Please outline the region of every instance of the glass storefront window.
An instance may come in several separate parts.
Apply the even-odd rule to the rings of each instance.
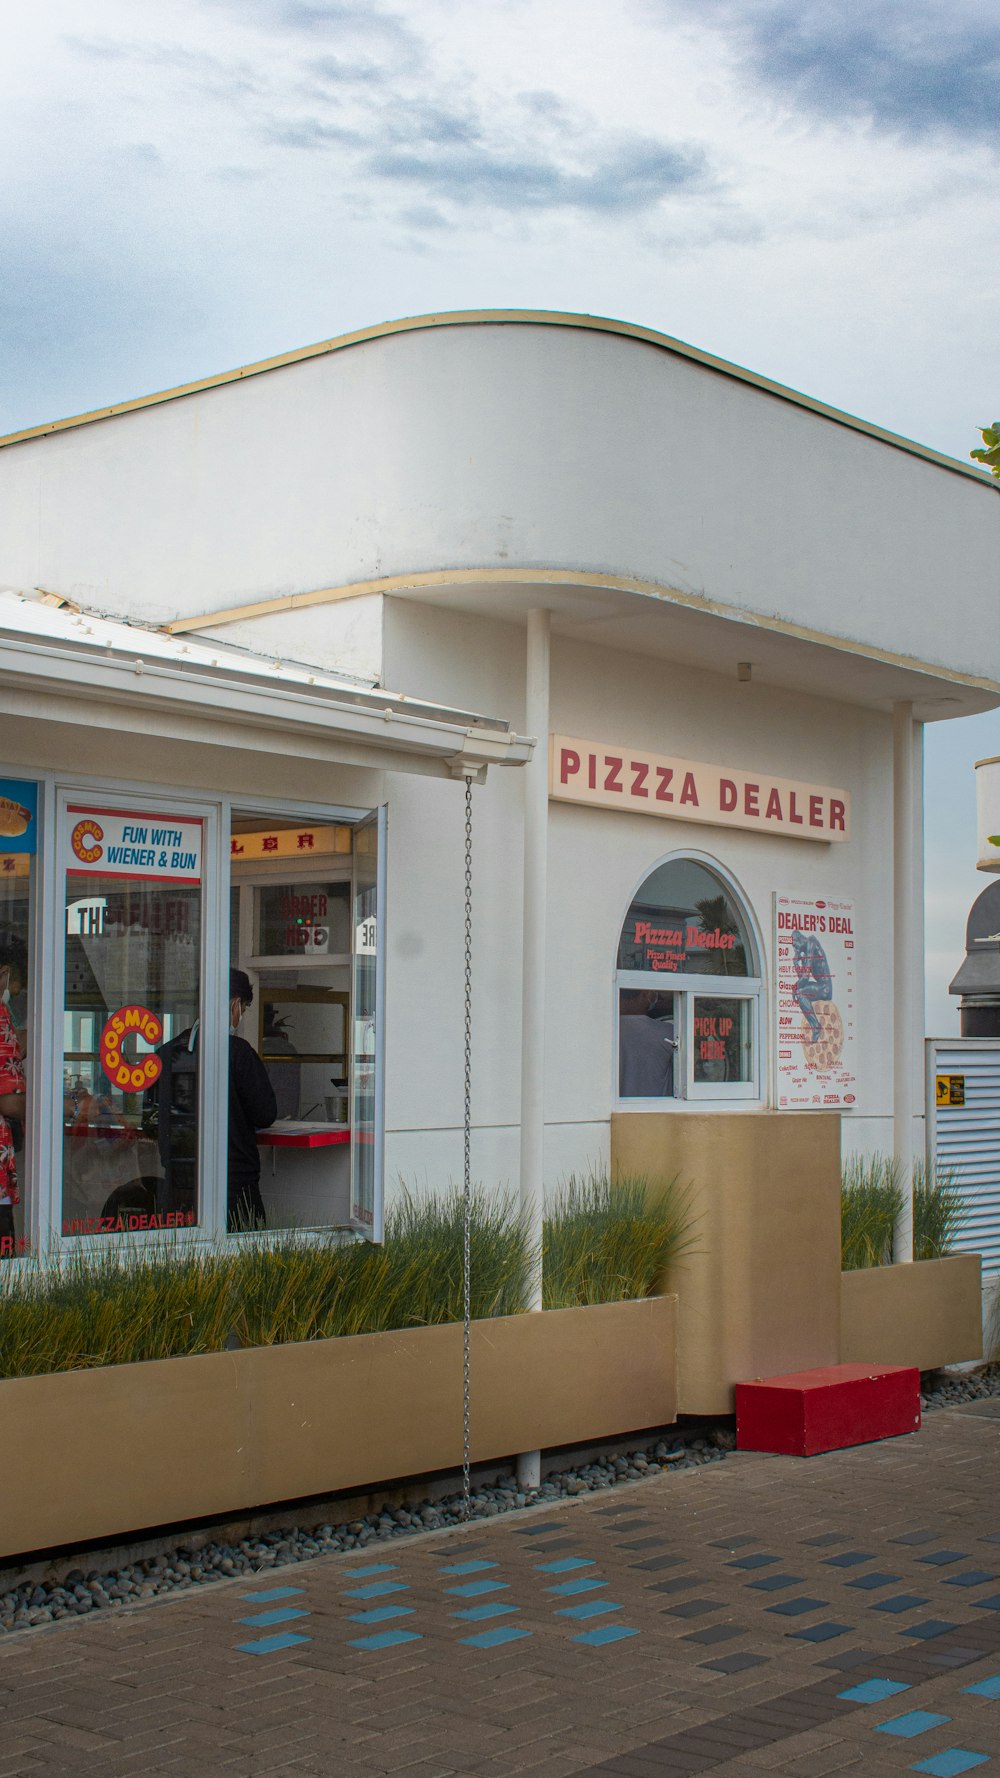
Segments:
[[[678,1044],[675,1021],[675,998],[673,994],[660,995],[654,990],[620,988],[619,994],[619,1098],[673,1098],[675,1094],[675,1063]]]
[[[252,998],[244,1007],[230,1042],[229,1227],[303,1228],[350,1227],[353,1128],[350,1103],[351,1057],[353,831],[344,824],[304,823],[283,814],[234,812],[230,840],[231,887],[230,956]]]
[[[62,1233],[75,1236],[191,1226],[198,1221],[199,1103],[198,1033],[201,972],[203,826],[193,818],[71,805],[64,813],[66,864],[64,905],[65,987],[63,1022],[63,1128]]]
[[[38,787],[28,781],[0,779],[0,1261],[24,1252],[29,1244],[28,1194],[30,1186],[30,1159],[28,1137],[28,1073],[26,1061],[30,1018],[30,968],[38,824]]]
[[[351,1215],[353,1224],[373,1239],[381,1239],[377,1200],[380,1195],[382,1158],[381,1053],[379,1024],[381,1017],[381,959],[380,934],[385,912],[380,902],[382,822],[375,814],[357,828],[355,840],[354,909],[354,960],[352,1141],[352,1192]]]
[[[649,872],[629,907],[619,938],[617,981],[617,1057],[619,1101],[653,1103],[664,1100],[744,1100],[758,1096],[761,1067],[758,1053],[760,968],[750,920],[731,884],[702,860],[680,857],[667,860]]]
[[[632,903],[622,929],[618,959],[618,970],[640,970],[660,974],[689,974],[743,977],[756,974],[754,952],[746,921],[734,895],[722,879],[697,859],[670,859],[650,873]]]
[[[741,998],[695,996],[693,1003],[693,1081],[698,1084],[719,1083],[745,1083],[752,1080],[753,1047],[752,1001]]]

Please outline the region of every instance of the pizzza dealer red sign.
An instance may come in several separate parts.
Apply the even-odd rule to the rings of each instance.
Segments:
[[[850,833],[850,797],[846,791],[766,774],[654,754],[644,750],[555,735],[550,738],[550,796],[554,799],[664,817],[826,842],[846,841]]]

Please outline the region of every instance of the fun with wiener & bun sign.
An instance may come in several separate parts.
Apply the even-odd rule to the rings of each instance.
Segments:
[[[848,791],[741,769],[698,762],[619,745],[554,735],[550,739],[550,797],[558,800],[823,842],[843,842],[850,836],[850,797]]]

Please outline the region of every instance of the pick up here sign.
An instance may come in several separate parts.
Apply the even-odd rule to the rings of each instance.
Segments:
[[[850,833],[850,797],[846,791],[757,772],[654,754],[643,749],[554,735],[550,739],[550,796],[554,799],[663,817],[825,842],[847,841]]]

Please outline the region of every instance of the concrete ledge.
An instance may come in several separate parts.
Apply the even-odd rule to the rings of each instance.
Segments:
[[[1,1381],[0,1400],[5,1449],[0,1556],[10,1556],[382,1482],[460,1465],[462,1453],[462,1326],[442,1326]],[[677,1417],[676,1298],[659,1298],[478,1321],[472,1326],[472,1458],[482,1462],[527,1450],[604,1438],[669,1423]]]
[[[934,1260],[844,1272],[841,1276],[841,1360],[847,1362],[915,1366],[922,1371],[982,1358],[982,1332],[980,1262],[979,1255],[957,1254]]]

